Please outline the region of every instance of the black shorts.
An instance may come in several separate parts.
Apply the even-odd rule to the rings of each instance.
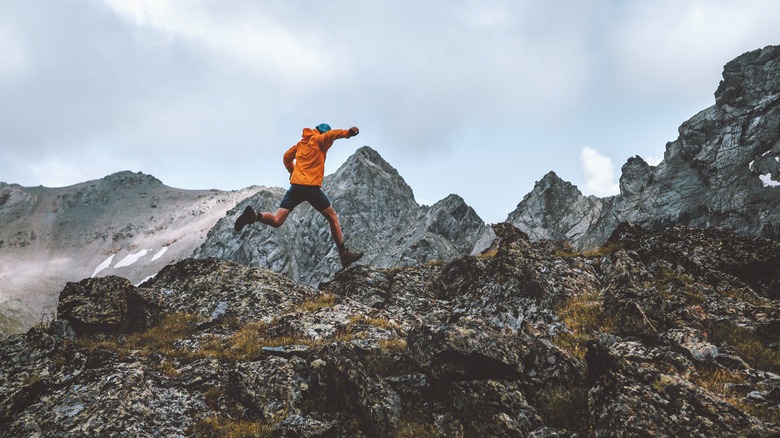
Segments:
[[[292,184],[290,188],[285,195],[279,207],[292,211],[296,206],[305,201],[310,203],[316,210],[321,212],[331,206],[331,203],[319,186],[311,186]]]

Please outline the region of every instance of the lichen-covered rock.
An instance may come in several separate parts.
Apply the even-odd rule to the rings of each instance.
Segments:
[[[158,320],[162,309],[159,297],[152,291],[137,289],[127,279],[114,276],[86,279],[76,283],[68,283],[60,295],[60,301],[58,307],[58,315],[60,319],[67,320],[72,327],[80,334],[86,334],[107,331],[124,332],[146,328]]]
[[[655,232],[621,224],[606,247],[587,255],[548,240],[535,242],[509,224],[498,224],[485,253],[434,263],[388,269],[360,265],[343,271],[315,290],[273,272],[216,259],[189,259],[169,266],[151,281],[138,288],[111,278],[93,282],[88,292],[63,294],[68,300],[56,322],[0,342],[0,436],[160,436],[409,436],[775,436],[780,434],[780,360],[776,330],[780,316],[780,304],[772,290],[780,264],[776,241],[744,238],[730,231],[675,228]],[[127,312],[134,296],[156,298],[150,312]],[[93,330],[72,329],[67,315],[90,315]],[[100,296],[101,285],[115,285],[111,297]],[[114,325],[101,325],[98,314]],[[81,305],[90,312],[72,312]]]

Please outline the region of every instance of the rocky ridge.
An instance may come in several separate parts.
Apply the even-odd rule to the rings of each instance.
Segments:
[[[606,198],[585,196],[574,186],[552,173],[545,175],[508,216],[507,220],[529,234],[532,239],[568,240],[578,248],[599,247],[622,221],[634,223],[649,229],[658,229],[675,225],[695,227],[723,227],[743,234],[777,239],[780,235],[780,46],[769,46],[739,56],[724,67],[723,79],[715,93],[715,104],[696,115],[680,126],[678,139],[667,144],[663,161],[657,166],[650,166],[640,156],[633,157],[623,165],[620,180],[620,194]]]
[[[430,206],[419,205],[415,200],[413,192],[396,170],[373,149],[365,145],[356,151],[334,174],[326,176],[323,182],[323,189],[334,203],[348,246],[366,253],[359,263],[384,268],[411,265],[437,259],[448,260],[469,253],[483,231],[488,228],[475,212],[458,195],[451,195]],[[283,189],[266,189],[242,201],[217,223],[194,256],[199,257],[216,257],[248,265],[263,267],[287,275],[296,281],[314,286],[330,277],[341,268],[336,249],[332,242],[328,222],[307,203],[293,210],[283,226],[277,229],[259,224],[249,225],[238,235],[233,228],[235,220],[248,204],[258,211],[275,212],[285,192]]]
[[[189,259],[170,265],[139,288],[116,276],[69,283],[61,295],[58,320],[0,342],[0,436],[58,435],[141,436],[517,436],[777,436],[780,432],[780,381],[779,326],[780,243],[741,236],[725,230],[676,227],[653,233],[629,224],[619,225],[604,248],[583,254],[551,241],[531,242],[526,234],[507,223],[494,226],[495,241],[479,255],[388,269],[356,265],[314,289],[267,270],[217,259]]]
[[[77,281],[91,276],[120,275],[137,284],[156,273],[169,263],[189,257],[204,240],[209,229],[235,204],[261,188],[255,187],[229,192],[214,190],[184,190],[169,187],[150,175],[123,171],[100,179],[62,188],[24,187],[14,184],[0,183],[0,336],[23,331],[56,313],[57,295],[67,281]]]

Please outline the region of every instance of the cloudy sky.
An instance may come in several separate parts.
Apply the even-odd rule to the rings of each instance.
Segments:
[[[282,153],[300,138],[301,128],[326,122],[336,127],[360,126],[360,136],[337,142],[330,153],[326,172],[332,174],[357,147],[370,145],[399,170],[421,203],[431,203],[456,192],[488,222],[500,222],[550,169],[588,194],[615,195],[621,165],[634,154],[657,163],[681,123],[712,104],[724,64],[742,53],[780,42],[780,3],[775,0],[435,0],[423,1],[301,0],[0,0],[0,180],[27,186],[66,186],[125,170],[148,172],[173,187],[235,189],[253,185],[286,186],[288,176],[281,162]]]

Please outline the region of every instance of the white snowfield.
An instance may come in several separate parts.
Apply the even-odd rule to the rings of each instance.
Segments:
[[[150,250],[144,249],[136,253],[128,255],[125,257],[114,266],[114,268],[120,268],[130,266],[136,262],[142,257],[146,255]]]
[[[91,277],[92,278],[93,278],[100,272],[104,270],[110,266],[115,254],[111,254],[111,255],[96,267]]]
[[[160,258],[168,250],[168,246],[164,246],[152,257],[151,261],[154,261]]]

